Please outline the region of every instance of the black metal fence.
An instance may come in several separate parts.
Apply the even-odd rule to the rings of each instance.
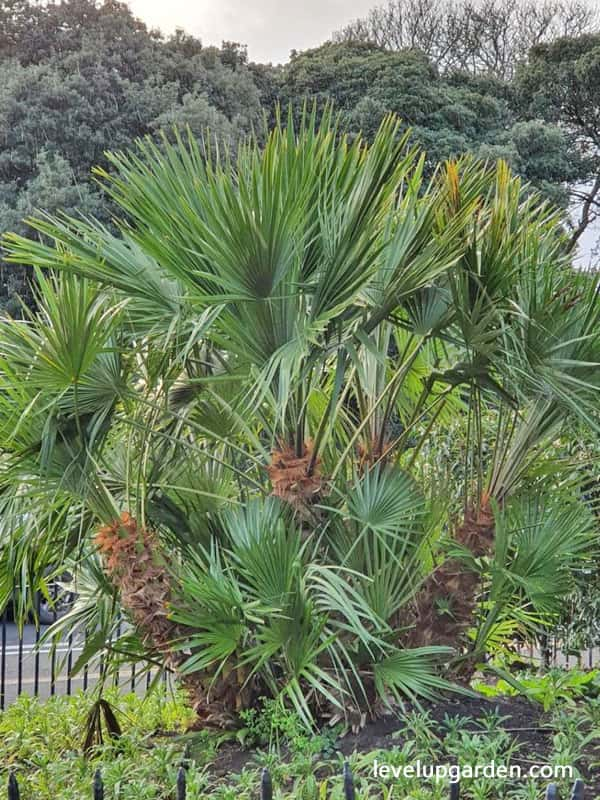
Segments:
[[[354,777],[347,762],[343,768],[343,790],[344,800],[357,800]],[[260,800],[273,800],[273,784],[271,776],[267,769],[263,769],[260,782]],[[101,773],[99,769],[94,775],[93,784],[91,788],[91,797],[95,800],[109,800],[105,793],[105,791]],[[187,800],[187,786],[186,771],[184,767],[179,767],[176,784],[176,800]],[[8,800],[28,800],[21,797],[17,776],[13,773],[9,776],[8,789]],[[584,782],[576,779],[569,800],[584,800]],[[552,782],[547,788],[545,795],[546,800],[559,800],[558,786]],[[460,786],[458,782],[450,784],[449,800],[459,800],[460,794]]]
[[[29,624],[19,629],[6,610],[0,618],[0,711],[4,710],[22,693],[44,699],[56,695],[70,695],[79,690],[86,690],[96,684],[104,676],[105,664],[101,657],[82,665],[78,664],[87,644],[87,638],[70,634],[57,641],[45,642],[44,634],[48,627]],[[147,691],[158,672],[157,668],[150,669],[144,664],[133,664],[125,668],[111,671],[110,682],[126,690],[141,692]],[[116,639],[122,634],[119,626],[116,631]]]
[[[515,648],[517,654],[525,660],[543,668],[558,667],[566,669],[578,668],[589,669],[600,667],[600,645],[579,650],[565,642],[555,638],[549,638],[545,645],[521,644]]]

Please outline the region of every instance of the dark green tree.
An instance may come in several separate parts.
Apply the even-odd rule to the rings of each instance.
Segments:
[[[15,181],[0,184],[0,219],[7,229],[26,234],[28,229],[23,220],[37,213],[64,213],[71,216],[79,215],[100,217],[105,214],[106,204],[100,191],[88,183],[78,181],[70,163],[61,154],[41,149],[37,156],[34,165],[35,172],[19,191]],[[34,303],[34,295],[26,271],[17,265],[6,266],[0,262],[0,310],[13,316],[20,316],[23,302],[31,307]]]
[[[91,183],[91,167],[105,164],[105,151],[128,148],[136,138],[157,134],[162,127],[189,125],[196,135],[208,126],[214,136],[234,144],[262,121],[261,93],[248,66],[244,47],[226,42],[221,49],[203,47],[198,39],[178,32],[167,40],[135,18],[125,4],[111,1],[78,0],[44,3],[9,0],[0,3],[0,133],[3,145],[0,154],[0,232],[19,229],[21,217],[33,207],[58,210],[61,203],[75,214],[89,211],[88,198],[93,198],[95,215],[107,222],[112,210]],[[14,292],[31,301],[31,295],[21,273],[3,265],[0,304],[15,312]],[[68,188],[83,199],[74,203],[60,193],[45,193],[40,182],[40,158],[44,158],[42,184]],[[41,197],[36,201],[34,194],[39,188]]]
[[[527,122],[520,117],[512,85],[492,76],[470,75],[466,73],[442,74],[425,54],[416,50],[392,52],[370,43],[350,41],[330,44],[294,56],[284,70],[281,96],[284,105],[290,104],[298,110],[306,100],[324,108],[332,99],[343,116],[345,128],[355,133],[362,131],[368,138],[374,134],[385,115],[391,112],[398,114],[406,127],[412,127],[414,139],[427,151],[427,166],[430,172],[439,161],[469,152],[485,159],[504,158],[519,173],[554,201],[564,204],[566,199],[562,184],[577,177],[569,140],[560,127],[551,122]]]
[[[586,35],[576,38],[561,38],[549,44],[540,45],[532,50],[528,64],[521,69],[517,77],[516,87],[523,117],[541,118],[559,126],[568,138],[571,162],[578,167],[570,194],[580,210],[574,221],[571,242],[574,247],[588,227],[600,214],[600,35]]]

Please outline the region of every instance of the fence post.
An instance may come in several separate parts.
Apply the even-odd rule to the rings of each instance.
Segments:
[[[545,795],[545,800],[558,800],[558,789],[556,783],[550,783],[547,788]]]
[[[9,776],[8,785],[8,800],[20,800],[20,794],[17,779],[15,773],[11,772]]]
[[[459,780],[455,782],[451,782],[450,787],[450,800],[459,800],[460,790],[460,785]]]
[[[343,769],[343,780],[344,796],[345,800],[355,800],[355,789],[353,775],[350,769],[348,762],[344,762]]]
[[[102,777],[100,769],[97,769],[94,776],[93,787],[93,800],[104,800],[104,789]]]
[[[581,779],[577,779],[574,784],[571,797],[571,800],[584,800],[584,784]]]
[[[186,800],[186,773],[184,767],[180,766],[178,771],[177,778],[177,789],[176,796],[177,800]]]
[[[0,711],[5,709],[6,702],[6,695],[7,641],[7,613],[6,608],[0,618],[1,637],[0,646]]]
[[[273,792],[272,784],[272,780],[268,769],[263,768],[261,776],[260,800],[272,800]]]

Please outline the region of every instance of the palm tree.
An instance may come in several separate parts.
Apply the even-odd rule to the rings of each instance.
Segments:
[[[427,695],[448,685],[437,672],[444,661],[464,676],[500,630],[528,629],[555,614],[598,536],[592,516],[563,485],[553,498],[534,472],[547,444],[573,416],[595,431],[600,347],[597,283],[570,270],[556,215],[521,187],[502,163],[492,169],[467,160],[443,165],[430,183],[423,180],[423,156],[409,146],[397,120],[386,118],[372,144],[344,138],[329,111],[318,124],[314,114],[272,130],[263,149],[250,141],[233,160],[207,141],[139,142],[137,152],[110,155],[112,171],[97,174],[122,215],[111,231],[92,220],[44,217],[29,221],[41,240],[5,237],[10,260],[35,268],[39,310],[23,321],[5,320],[0,333],[0,431],[2,475],[0,606],[19,583],[23,610],[30,601],[25,587],[43,587],[48,566],[75,562],[81,602],[63,623],[99,628],[95,643],[106,645],[119,602],[136,627],[116,648],[127,658],[149,651],[182,676],[202,724],[228,725],[262,694],[293,705],[308,725],[315,716],[360,718],[382,704]],[[424,454],[456,419],[464,432],[464,462],[455,488],[434,497]]]

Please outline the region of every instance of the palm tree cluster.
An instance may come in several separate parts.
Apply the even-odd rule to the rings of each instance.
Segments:
[[[560,457],[561,436],[574,423],[597,435],[600,376],[600,302],[597,279],[571,269],[558,217],[499,163],[491,167],[466,159],[441,165],[431,181],[423,178],[424,156],[408,142],[395,118],[386,118],[372,143],[346,139],[329,111],[319,120],[306,112],[299,126],[278,124],[262,146],[251,140],[234,157],[191,137],[140,142],[136,152],[110,155],[111,170],[96,175],[122,214],[110,230],[92,219],[42,216],[29,222],[40,238],[5,237],[10,260],[34,268],[38,309],[24,320],[3,319],[0,329],[0,607],[16,591],[22,614],[48,579],[50,566],[74,572],[79,600],[61,624],[87,628],[97,649],[106,647],[122,612],[132,623],[110,650],[116,659],[157,658],[181,677],[202,725],[235,725],[240,711],[268,695],[294,708],[306,722],[344,717],[355,723],[406,698],[426,697],[468,678],[493,646],[534,632],[558,615],[580,569],[595,557],[599,531],[593,511],[581,500],[577,459]]]

